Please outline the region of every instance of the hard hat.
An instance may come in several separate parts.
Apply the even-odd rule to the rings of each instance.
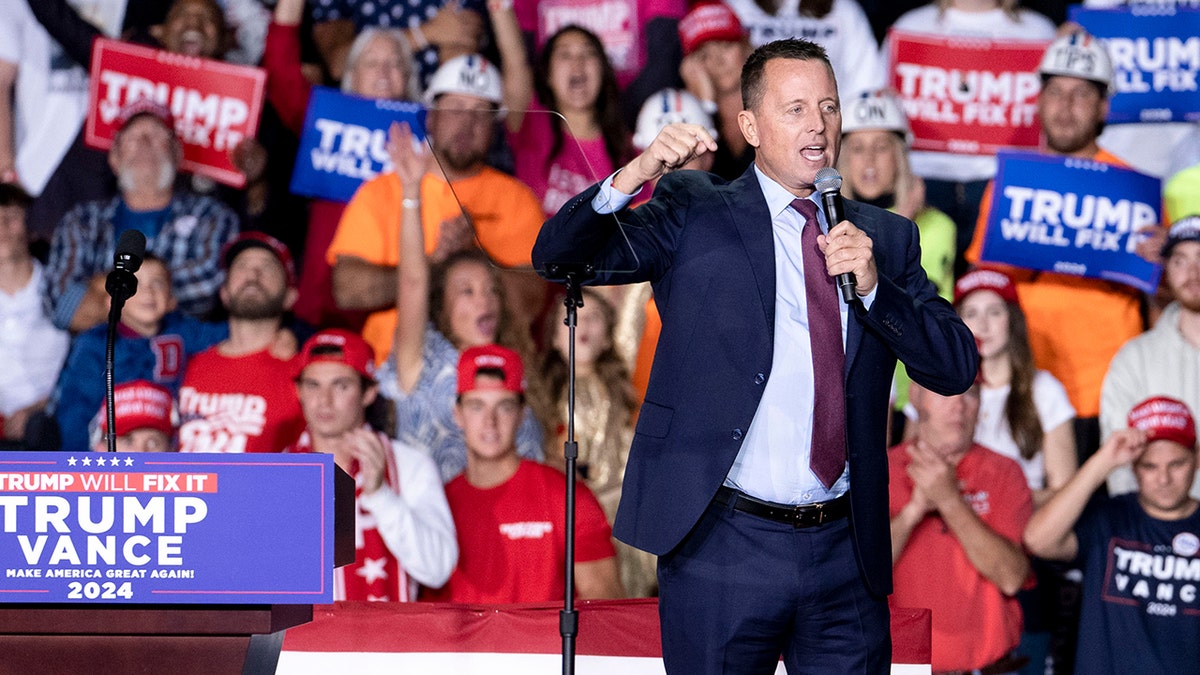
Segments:
[[[866,130],[878,130],[891,131],[900,135],[907,141],[911,141],[911,133],[907,119],[897,98],[891,91],[883,90],[865,91],[854,97],[843,107],[842,118],[842,134]]]
[[[699,100],[687,91],[668,88],[659,91],[649,97],[643,105],[638,116],[633,143],[637,149],[642,150],[648,147],[661,130],[666,126],[673,123],[687,123],[703,126],[715,140],[718,135],[711,116],[703,108]]]
[[[501,75],[497,68],[486,59],[478,54],[469,54],[455,57],[442,64],[433,75],[425,92],[425,103],[432,106],[437,96],[449,93],[477,97],[498,105],[502,103]]]
[[[1113,69],[1110,57],[1105,47],[1095,38],[1086,33],[1076,32],[1056,39],[1046,50],[1039,65],[1038,72],[1043,76],[1059,75],[1079,78],[1096,82],[1104,85],[1106,94],[1112,92]]]

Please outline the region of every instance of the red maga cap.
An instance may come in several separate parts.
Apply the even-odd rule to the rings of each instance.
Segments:
[[[1148,441],[1169,440],[1176,442],[1190,449],[1194,449],[1196,444],[1196,432],[1194,419],[1187,405],[1181,401],[1167,397],[1160,396],[1147,399],[1136,405],[1130,412],[1128,418],[1128,425],[1132,428],[1140,429],[1146,432]]]
[[[698,5],[685,15],[678,25],[678,31],[684,56],[690,54],[709,41],[728,41],[735,42],[743,39],[745,32],[738,18],[728,6],[719,2]]]
[[[283,266],[285,270],[289,287],[294,287],[296,283],[296,274],[294,261],[290,251],[284,243],[266,233],[258,231],[248,231],[240,234],[223,248],[221,259],[223,267],[227,271],[238,254],[250,248],[264,248],[273,253]]]
[[[174,117],[166,106],[150,98],[139,98],[125,105],[120,111],[116,120],[116,128],[121,131],[135,118],[141,116],[151,116],[158,120],[174,135],[175,131]]]
[[[166,388],[145,380],[135,380],[114,386],[114,416],[117,436],[121,436],[139,429],[148,428],[156,429],[169,436],[173,435],[175,424],[174,404],[172,395]],[[101,434],[108,434],[106,404],[102,404],[99,413]]]
[[[344,329],[326,329],[315,334],[307,340],[303,347],[299,360],[298,374],[311,363],[322,362],[340,363],[347,366],[366,378],[374,380],[374,370],[375,356],[373,348],[359,335]]]
[[[472,347],[462,353],[458,366],[457,393],[461,394],[478,389],[501,389],[523,395],[525,387],[523,363],[519,355],[511,349],[498,345],[492,344]],[[503,382],[493,386],[489,384],[480,387],[476,380],[481,370],[494,370],[503,374]]]
[[[1013,304],[1018,304],[1018,298],[1015,285],[1011,277],[1006,273],[998,269],[982,267],[974,269],[961,277],[955,284],[953,305],[957,306],[968,296],[976,291],[989,290],[997,293],[1006,302]]]

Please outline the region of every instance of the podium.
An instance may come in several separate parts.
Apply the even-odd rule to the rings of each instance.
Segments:
[[[332,602],[332,568],[354,561],[354,484],[326,455],[182,455],[171,453],[124,455],[86,453],[5,453],[0,468],[0,673],[201,673],[208,674],[275,673],[285,630],[312,620],[312,605]]]

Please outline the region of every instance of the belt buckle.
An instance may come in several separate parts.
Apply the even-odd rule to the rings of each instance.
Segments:
[[[801,528],[816,525],[820,525],[824,523],[826,514],[824,501],[816,504],[799,505],[795,507],[791,516],[791,520],[794,528]]]

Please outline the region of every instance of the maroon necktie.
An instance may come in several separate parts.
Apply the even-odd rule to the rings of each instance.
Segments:
[[[843,473],[846,460],[844,378],[844,357],[838,291],[834,278],[827,273],[824,255],[818,247],[817,238],[820,233],[816,203],[806,199],[796,199],[791,204],[805,219],[801,232],[801,244],[814,377],[814,408],[810,468],[827,488],[831,487]]]

